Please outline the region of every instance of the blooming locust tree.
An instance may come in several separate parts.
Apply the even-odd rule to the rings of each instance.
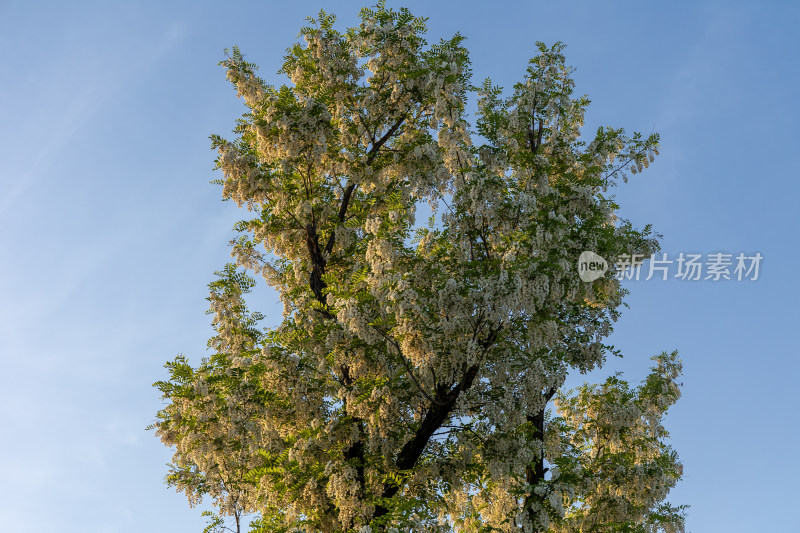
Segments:
[[[164,443],[176,449],[168,480],[194,503],[208,495],[221,513],[209,526],[239,530],[242,514],[255,514],[251,527],[260,531],[682,531],[682,511],[664,502],[668,491],[681,476],[681,465],[665,440],[662,416],[679,395],[680,364],[674,353],[658,356],[652,373],[641,386],[631,386],[619,377],[569,393],[561,390],[569,371],[585,372],[600,366],[613,349],[605,344],[624,293],[610,274],[590,284],[581,281],[574,265],[581,251],[592,250],[605,257],[651,253],[658,245],[647,228],[640,231],[617,219],[607,188],[648,166],[657,152],[658,137],[627,136],[622,129],[601,128],[587,144],[579,133],[588,99],[573,96],[573,81],[560,44],[539,47],[522,79],[507,96],[488,81],[474,88],[462,36],[427,45],[423,19],[379,6],[361,11],[361,25],[340,33],[324,11],[301,32],[305,42],[289,48],[281,71],[292,83],[277,88],[266,84],[236,48],[221,64],[250,111],[238,123],[235,141],[212,135],[225,198],[247,207],[254,217],[237,223],[233,250],[237,265],[228,265],[211,285],[210,307],[216,334],[208,343],[215,354],[194,368],[183,356],[168,364],[170,379],[156,384],[167,401],[154,427]],[[260,314],[249,310],[244,298],[256,283],[247,272],[263,277],[280,295],[285,310],[279,328],[259,330]],[[427,201],[441,216],[427,225],[416,223],[417,208]],[[466,114],[467,96],[477,92],[477,117],[472,127]]]

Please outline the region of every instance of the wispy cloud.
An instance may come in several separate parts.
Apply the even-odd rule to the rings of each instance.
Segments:
[[[2,97],[3,102],[27,102],[32,96],[34,105],[22,105],[5,120],[6,134],[17,149],[11,152],[0,169],[2,193],[0,197],[0,218],[4,215],[32,183],[56,170],[59,155],[68,150],[72,141],[81,135],[96,116],[104,112],[122,92],[128,90],[140,78],[156,67],[158,62],[185,38],[185,28],[179,24],[173,24],[164,31],[159,40],[153,43],[139,43],[132,48],[139,53],[120,58],[113,46],[88,55],[78,47],[64,49],[46,65],[26,65],[20,61],[26,70],[22,75],[37,81],[32,85],[23,86],[26,94],[14,94],[7,86]]]

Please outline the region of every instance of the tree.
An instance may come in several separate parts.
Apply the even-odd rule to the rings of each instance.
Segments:
[[[680,363],[675,353],[657,355],[654,370],[640,386],[629,385],[618,374],[600,385],[562,391],[567,373],[598,368],[615,349],[605,344],[625,293],[610,272],[592,283],[581,282],[574,266],[579,253],[589,249],[604,257],[653,253],[659,246],[649,227],[639,230],[615,216],[618,207],[606,193],[617,181],[646,168],[657,152],[658,136],[626,135],[622,129],[604,127],[586,144],[579,133],[589,98],[572,96],[574,84],[560,44],[540,44],[523,78],[507,96],[487,79],[479,88],[471,85],[469,57],[460,35],[429,46],[424,39],[426,22],[404,9],[393,11],[381,4],[361,11],[361,24],[342,33],[334,29],[334,17],[323,12],[300,31],[305,41],[289,48],[281,71],[292,83],[277,88],[266,84],[236,48],[221,63],[249,110],[237,124],[235,141],[212,135],[224,198],[246,207],[255,217],[238,222],[232,248],[236,261],[217,274],[209,299],[216,334],[208,343],[214,354],[195,368],[182,356],[167,365],[171,378],[156,384],[167,402],[154,425],[163,443],[176,449],[168,480],[194,503],[209,495],[220,512],[208,528],[224,528],[223,516],[234,516],[236,532],[244,513],[256,514],[251,528],[260,531],[682,531],[683,510],[664,501],[683,471],[662,427],[662,417],[679,396]],[[285,308],[279,328],[259,330],[260,313],[250,311],[244,299],[256,283],[247,271],[263,277],[279,294]],[[427,224],[416,224],[416,212],[426,201],[436,213]],[[468,124],[467,97],[478,94],[475,126]]]

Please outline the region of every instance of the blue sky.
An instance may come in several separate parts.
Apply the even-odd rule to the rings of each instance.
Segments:
[[[237,208],[220,202],[208,134],[228,134],[243,107],[217,65],[225,49],[238,44],[269,82],[282,83],[274,73],[305,18],[323,8],[338,15],[342,25],[354,22],[360,3],[298,1],[287,7],[275,2],[29,2],[6,0],[0,3],[0,285],[0,473],[0,515],[4,530],[32,532],[199,532],[204,524],[199,512],[161,483],[170,454],[146,428],[161,403],[151,383],[166,376],[162,364],[180,352],[199,360],[210,332],[205,299],[212,273],[228,260],[227,244]],[[634,380],[646,375],[650,354],[678,348],[685,363],[684,395],[667,418],[673,441],[685,465],[685,478],[672,493],[671,501],[691,505],[686,529],[695,532],[800,532],[796,501],[798,417],[798,240],[800,73],[798,66],[800,7],[792,2],[464,2],[460,4],[428,1],[399,3],[428,18],[431,41],[459,31],[468,37],[476,81],[488,76],[505,87],[520,79],[537,40],[566,42],[568,62],[576,67],[577,91],[592,98],[586,130],[605,124],[662,134],[662,154],[651,168],[617,190],[622,215],[638,225],[653,223],[667,252],[760,252],[764,257],[758,281],[630,281],[629,305],[611,340],[626,356],[591,376],[594,380],[618,369]],[[256,296],[269,316],[280,317],[274,296],[265,290]]]

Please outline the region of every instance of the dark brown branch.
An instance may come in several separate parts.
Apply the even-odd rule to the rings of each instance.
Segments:
[[[637,158],[646,152],[647,148],[645,147],[640,150],[636,152],[631,156],[624,160],[624,162],[612,170],[604,176],[604,180],[608,180],[615,174],[619,171],[624,168],[631,163],[636,161]]]
[[[353,382],[352,378],[350,375],[350,371],[349,366],[344,362],[340,367],[341,381],[340,381],[343,386],[348,387],[352,386]]]
[[[349,183],[345,189],[338,214],[339,223],[344,223],[346,214],[352,194],[356,186],[354,183]],[[335,231],[332,231],[325,246],[325,253],[329,254],[332,252],[335,241]]]
[[[326,260],[319,246],[319,241],[315,225],[309,223],[306,227],[306,242],[312,265],[312,271],[309,279],[310,287],[317,301],[326,306],[326,302],[324,292],[326,285],[323,278],[325,272]],[[323,308],[323,312],[328,318],[332,318],[331,313]]]
[[[540,454],[538,458],[532,463],[526,467],[526,482],[531,485],[536,485],[543,480],[547,469],[544,466],[544,455]],[[544,434],[544,421],[546,408],[542,408],[541,410],[532,415],[526,417],[527,421],[533,425],[533,439],[543,440]]]
[[[528,135],[529,146],[532,153],[536,153],[538,149],[541,144],[543,135],[543,120],[540,119],[538,126],[538,133],[536,130],[535,126],[529,127],[527,131]]]
[[[401,470],[407,470],[413,467],[423,451],[425,446],[432,435],[444,422],[454,407],[460,394],[470,388],[479,370],[479,364],[475,364],[465,371],[461,381],[449,390],[444,386],[440,386],[437,392],[437,402],[429,408],[419,428],[412,439],[405,444],[398,456],[396,463],[397,468]],[[397,491],[398,487],[388,496],[384,490],[384,497],[390,497]]]
[[[542,408],[532,415],[526,417],[528,422],[532,424],[533,428],[533,432],[532,439],[544,440],[545,423],[545,414],[547,405],[556,392],[556,388],[552,386],[544,395],[545,404]],[[545,475],[549,469],[544,466],[545,460],[543,450],[542,453],[531,463],[526,468],[526,483],[531,486],[534,487],[544,481]],[[523,505],[531,522],[535,523],[535,519],[533,507],[531,506],[533,499],[543,500],[544,498],[533,493],[526,496]]]
[[[538,98],[537,94],[533,100],[532,108],[533,124],[527,129],[530,151],[535,154],[536,153],[541,142],[543,129],[543,119],[539,119],[538,136],[535,132],[535,116]]]
[[[327,319],[332,319],[334,315],[328,310],[324,291],[327,285],[323,279],[327,262],[326,256],[332,252],[335,242],[335,231],[331,231],[323,250],[320,245],[315,222],[305,226],[307,246],[312,265],[312,271],[309,278],[310,287],[316,299],[324,307],[320,311]],[[364,475],[365,463],[365,453],[363,440],[359,439],[344,451],[344,458],[355,463],[357,479],[362,490],[365,491],[365,479]],[[368,153],[367,164],[371,164],[377,156],[381,148],[401,126],[405,120],[405,114],[378,140],[374,142]],[[338,214],[339,224],[344,222],[347,211],[351,198],[356,186],[354,183],[349,183],[344,192]],[[352,381],[347,364],[339,368],[342,375],[342,383],[346,386],[352,386]],[[363,434],[363,424],[359,419],[355,419],[360,429]],[[429,434],[425,441],[430,438]]]
[[[542,141],[543,131],[543,120],[540,120],[538,129],[537,140],[537,150],[540,145],[541,145]]]
[[[372,147],[368,153],[367,165],[371,164],[377,155],[380,149],[390,138],[403,123],[406,119],[406,115],[403,115],[395,124],[391,126],[387,132],[378,141],[374,142]]]
[[[394,346],[402,363],[405,368],[407,373],[418,390],[428,401],[435,404],[436,400],[427,393],[416,378],[405,356],[403,355],[401,347],[398,342],[387,333],[378,327],[372,326],[378,333],[382,335],[387,342]]]
[[[365,472],[364,447],[363,440],[358,440],[345,450],[344,455],[345,461],[351,462],[356,471],[356,479],[358,480],[362,494],[364,493],[366,487]],[[363,434],[363,425],[359,419],[358,424],[359,428]]]
[[[419,427],[412,438],[403,447],[397,457],[395,464],[400,471],[409,470],[415,465],[433,434],[441,427],[452,411],[461,393],[469,389],[472,385],[480,367],[480,363],[477,363],[465,370],[460,382],[450,387],[442,385],[437,388],[435,402],[428,409]],[[385,485],[381,496],[385,499],[392,498],[401,488],[399,484],[391,483]],[[387,514],[390,510],[385,506],[380,504],[376,506],[373,518],[377,519]]]
[[[372,146],[368,153],[367,165],[372,164],[380,149],[402,125],[406,118],[405,114],[393,125],[389,129],[379,140],[373,142]],[[354,183],[350,182],[345,189],[338,214],[338,222],[342,224],[345,220],[346,213],[353,193],[356,187]],[[335,231],[332,231],[328,239],[324,248],[325,253],[329,254],[332,252],[335,242]]]

